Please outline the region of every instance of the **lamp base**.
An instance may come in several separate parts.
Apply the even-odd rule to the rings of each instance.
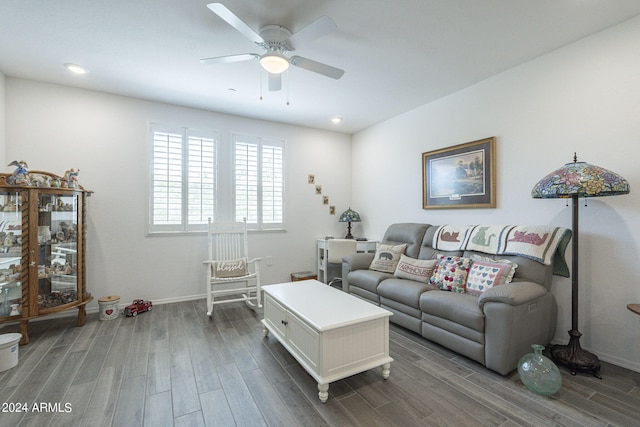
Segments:
[[[346,236],[345,235],[345,239],[354,239],[354,237],[351,233],[351,222],[348,222],[348,232]]]
[[[569,330],[570,340],[567,345],[555,345],[551,347],[550,353],[554,361],[562,364],[568,367],[572,375],[576,375],[576,371],[591,371],[596,378],[603,379],[599,374],[601,366],[598,357],[594,354],[582,349],[579,341],[582,334],[576,330]]]

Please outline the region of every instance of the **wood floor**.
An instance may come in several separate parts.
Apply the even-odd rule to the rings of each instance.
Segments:
[[[263,338],[260,322],[262,312],[255,313],[240,303],[215,307],[213,319],[207,319],[204,300],[155,306],[153,311],[134,317],[101,322],[96,314],[88,315],[87,324],[81,328],[74,327],[73,317],[30,323],[31,344],[19,348],[19,365],[0,374],[0,426],[39,426],[261,426],[505,426],[640,426],[640,374],[605,363],[602,369],[602,381],[588,375],[572,376],[563,370],[563,388],[553,397],[536,396],[522,385],[516,373],[503,377],[399,327],[392,326],[390,348],[393,359],[390,379],[382,380],[379,368],[331,384],[329,400],[323,405],[317,398],[317,385],[273,337]],[[17,412],[8,403],[26,405],[27,412]],[[18,331],[16,326],[5,326],[0,333]]]

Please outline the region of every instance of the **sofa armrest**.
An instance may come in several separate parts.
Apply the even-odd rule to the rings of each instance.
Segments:
[[[346,268],[346,271],[351,271],[363,269],[368,269],[374,259],[375,253],[356,253],[343,258],[343,272]]]
[[[517,282],[513,282],[498,286],[493,287],[484,292],[479,297],[478,304],[482,311],[484,306],[487,302],[497,302],[515,306],[525,304],[541,297],[549,292],[544,287],[534,282],[522,281]]]
[[[343,258],[342,267],[342,288],[346,293],[350,293],[350,286],[348,277],[350,272],[357,270],[367,270],[374,258],[375,254],[373,253],[357,253],[355,254],[349,255]]]

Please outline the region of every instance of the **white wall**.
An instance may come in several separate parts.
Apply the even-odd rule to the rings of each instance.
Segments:
[[[5,81],[6,79],[4,74],[0,72],[0,165],[7,164],[5,155],[6,149],[6,131],[5,108]]]
[[[580,329],[583,334],[582,344],[605,360],[640,371],[640,317],[625,309],[628,303],[640,302],[640,285],[637,266],[639,258],[640,225],[640,171],[637,158],[640,132],[640,58],[637,53],[637,42],[640,38],[640,17],[568,46],[461,91],[360,132],[353,137],[353,202],[368,219],[362,226],[369,237],[381,237],[389,223],[411,221],[435,224],[452,223],[550,224],[571,227],[571,211],[562,200],[533,200],[529,194],[535,183],[548,173],[571,161],[575,150],[579,159],[617,172],[629,181],[632,189],[629,195],[588,200],[588,207],[580,206]],[[421,205],[422,189],[421,153],[490,136],[497,136],[497,209],[423,210]],[[560,306],[556,342],[566,343],[571,326],[570,279],[556,278],[552,289]]]
[[[148,153],[147,128],[149,122],[217,129],[223,143],[229,141],[231,131],[286,140],[287,232],[255,233],[250,236],[251,256],[273,257],[273,266],[262,264],[263,284],[288,281],[290,272],[315,270],[315,238],[342,233],[344,228],[328,210],[307,180],[309,174],[314,174],[338,213],[347,208],[351,197],[350,167],[351,157],[350,136],[342,134],[244,118],[101,93],[13,78],[6,78],[7,159],[25,159],[32,170],[45,170],[60,174],[72,167],[80,169],[79,183],[96,193],[89,199],[88,256],[88,289],[95,297],[118,294],[124,302],[138,296],[158,302],[190,298],[204,294],[203,262],[206,252],[205,234],[194,236],[146,237]]]

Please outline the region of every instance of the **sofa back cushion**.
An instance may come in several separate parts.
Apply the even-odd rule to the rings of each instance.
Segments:
[[[428,224],[408,223],[399,223],[390,225],[386,231],[382,241],[385,244],[397,245],[400,244],[408,244],[404,255],[414,258],[418,258],[421,246],[423,243],[426,230],[432,226]]]

